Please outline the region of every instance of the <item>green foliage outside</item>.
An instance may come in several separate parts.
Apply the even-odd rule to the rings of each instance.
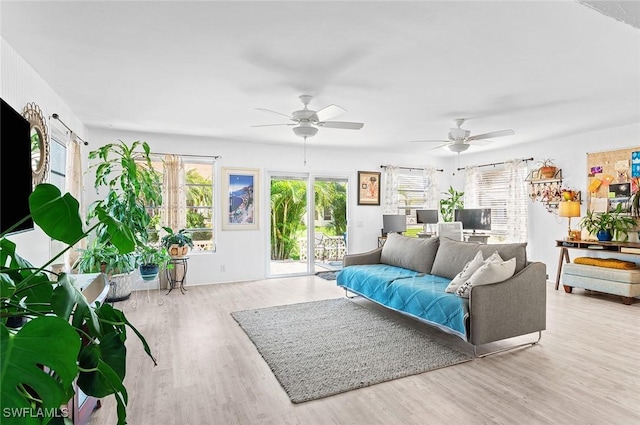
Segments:
[[[307,206],[306,199],[306,183],[301,181],[287,180],[272,181],[271,188],[271,260],[300,259],[298,241],[305,238],[307,227],[304,221]],[[332,219],[327,226],[315,227],[315,231],[323,233],[329,236],[337,236],[345,234],[347,229],[346,209],[347,195],[346,184],[342,183],[325,181],[316,181],[314,191],[314,201],[317,215],[322,217],[326,209],[330,210]]]
[[[303,220],[306,210],[306,183],[301,181],[277,180],[271,181],[271,230],[270,234],[271,248],[271,260],[283,260],[291,258],[291,254],[297,249],[297,234],[303,225]]]

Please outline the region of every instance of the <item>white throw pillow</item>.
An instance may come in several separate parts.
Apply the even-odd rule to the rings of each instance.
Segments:
[[[500,262],[486,262],[479,268],[478,268],[468,280],[456,290],[456,295],[460,296],[464,298],[469,298],[469,294],[472,287],[494,283],[501,282],[513,276],[515,272],[516,260],[517,259],[513,258],[512,259]]]
[[[485,262],[502,262],[504,261],[500,255],[499,254],[497,250],[492,254],[488,257],[488,258],[483,261]]]
[[[445,290],[445,292],[451,293],[455,293],[459,286],[465,283],[472,276],[475,271],[483,265],[483,259],[482,254],[479,250],[475,257],[465,265],[461,272],[459,272],[449,284]]]

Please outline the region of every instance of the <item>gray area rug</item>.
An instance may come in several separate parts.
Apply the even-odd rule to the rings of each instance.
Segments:
[[[315,275],[325,280],[336,280],[338,271],[325,271],[323,272],[319,272]]]
[[[395,321],[345,298],[311,302],[235,312],[230,313],[252,341],[294,404],[321,398],[387,381],[457,364],[471,360],[471,356],[443,345],[409,325]]]

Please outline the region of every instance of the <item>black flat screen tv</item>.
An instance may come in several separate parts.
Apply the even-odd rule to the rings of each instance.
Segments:
[[[478,230],[486,231],[491,229],[491,208],[476,208],[474,209],[461,209],[455,210],[455,221],[461,222],[464,230],[471,230],[474,232]]]
[[[32,192],[33,182],[31,163],[30,123],[18,112],[2,99],[0,99],[1,104],[0,115],[0,233],[3,233],[13,226],[19,221],[30,214],[29,205],[29,197]],[[28,219],[12,230],[11,234],[34,229],[33,220]]]

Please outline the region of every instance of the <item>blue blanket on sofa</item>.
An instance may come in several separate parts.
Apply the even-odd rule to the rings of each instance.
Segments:
[[[399,267],[381,264],[371,265],[353,265],[344,268],[337,276],[337,285],[394,310],[407,314],[436,326],[448,332],[453,333],[466,340],[468,335],[465,324],[468,314],[468,300],[444,291],[452,279],[431,275],[427,275]]]

